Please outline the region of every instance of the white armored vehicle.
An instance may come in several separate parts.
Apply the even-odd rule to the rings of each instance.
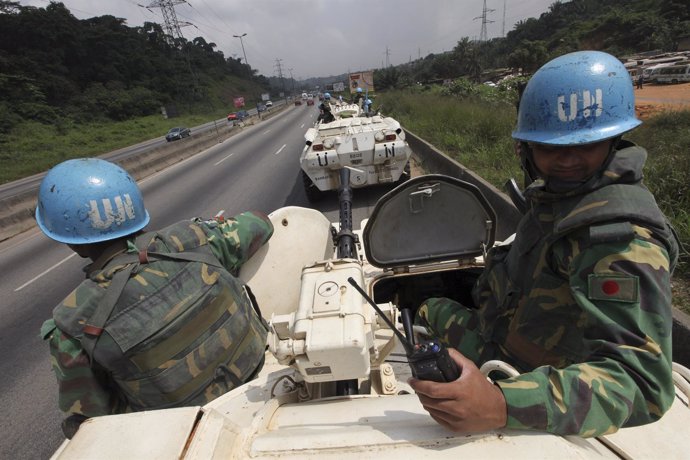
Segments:
[[[675,364],[676,397],[672,408],[659,422],[596,438],[563,437],[537,432],[499,430],[476,434],[452,433],[433,421],[406,382],[411,373],[399,337],[401,330],[410,335],[409,315],[426,297],[445,296],[468,302],[472,285],[483,265],[483,252],[494,243],[496,215],[478,188],[456,179],[438,175],[413,178],[382,197],[361,229],[352,232],[342,215],[349,209],[348,195],[341,190],[341,226],[333,239],[332,224],[316,210],[294,207],[281,208],[270,215],[276,231],[271,239],[242,269],[241,276],[251,287],[270,326],[265,366],[258,377],[202,407],[188,407],[101,417],[86,420],[72,440],[64,442],[53,458],[194,459],[386,459],[435,458],[469,459],[482,458],[612,458],[688,458],[690,446],[688,397],[690,393],[690,370]],[[483,372],[499,369],[509,374],[513,370],[501,362],[490,362]],[[372,307],[356,288],[355,283],[376,303],[379,311]]]
[[[391,184],[409,179],[409,162],[411,151],[405,140],[405,134],[398,122],[392,118],[377,114],[365,114],[359,106],[354,104],[339,105],[331,104],[331,111],[336,120],[326,123],[317,123],[315,127],[308,129],[305,135],[306,144],[300,157],[300,162],[305,190],[309,201],[317,201],[325,191],[337,190],[340,185],[339,169],[346,168],[351,169],[350,186],[355,189],[380,184]]]

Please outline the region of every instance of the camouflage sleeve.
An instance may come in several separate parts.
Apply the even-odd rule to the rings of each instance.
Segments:
[[[261,246],[267,242],[273,233],[272,223],[266,215],[255,211],[243,213],[231,218],[219,219],[212,224],[207,222],[205,228],[208,236],[208,240],[214,254],[230,272],[240,268]]]
[[[669,261],[667,252],[653,240],[647,229],[635,227],[638,237],[629,242],[596,245],[579,253],[573,242],[557,256],[566,268],[572,292],[583,313],[580,326],[584,329],[585,358],[579,363],[560,369],[543,366],[517,377],[496,382],[504,393],[508,408],[508,427],[545,430],[559,435],[576,434],[587,437],[615,432],[619,427],[641,425],[658,420],[672,404],[674,393],[671,369],[671,302]]]
[[[81,345],[80,341],[66,334],[56,327],[54,320],[50,319],[43,324],[41,331],[42,338],[48,341],[51,355],[51,363],[58,382],[58,398],[59,408],[64,412],[70,414],[81,414],[87,417],[106,415],[124,411],[117,403],[111,392],[107,391],[105,376],[90,366],[88,358]]]

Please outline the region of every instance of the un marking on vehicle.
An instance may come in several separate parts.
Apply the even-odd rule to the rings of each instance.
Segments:
[[[89,218],[93,227],[99,229],[105,229],[111,227],[112,223],[121,224],[126,220],[135,218],[135,214],[133,204],[129,193],[122,196],[115,196],[112,200],[107,198],[101,199],[105,218],[101,217],[101,210],[99,209],[97,200],[90,200],[90,205]]]
[[[602,114],[603,100],[603,93],[601,89],[596,89],[593,97],[590,92],[586,90],[582,92],[582,115],[585,119],[591,116],[597,117]],[[569,97],[569,103],[566,107],[566,99],[565,95],[559,96],[557,105],[559,121],[568,122],[576,119],[578,112],[578,93],[571,93]]]
[[[324,155],[323,164],[322,161],[321,157],[318,153],[316,154],[318,162],[318,165],[324,167],[322,166],[326,166],[329,164],[328,157],[328,153],[327,151]]]

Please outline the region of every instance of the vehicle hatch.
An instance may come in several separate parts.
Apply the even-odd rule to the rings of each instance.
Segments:
[[[411,179],[383,196],[377,203],[363,231],[363,239],[366,257],[371,264],[380,268],[398,268],[414,265],[422,265],[434,262],[473,259],[480,256],[495,243],[496,214],[488,201],[476,186],[449,176],[439,175],[426,175]]]

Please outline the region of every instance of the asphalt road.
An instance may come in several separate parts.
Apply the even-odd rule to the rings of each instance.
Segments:
[[[63,440],[60,424],[62,416],[57,407],[55,378],[50,366],[48,349],[39,336],[40,325],[50,317],[53,307],[84,279],[80,268],[86,263],[63,245],[54,242],[35,229],[0,244],[0,356],[0,406],[4,415],[0,420],[0,458],[27,459],[48,458]],[[219,214],[229,216],[247,210],[259,210],[267,213],[284,206],[310,206],[303,189],[298,159],[304,143],[303,135],[316,119],[319,111],[313,106],[289,107],[280,115],[255,125],[206,151],[144,180],[140,184],[151,219],[150,229],[156,229],[193,216],[210,217]],[[378,197],[389,189],[384,186],[354,191],[353,211],[355,225],[369,215]],[[319,203],[318,207],[332,222],[338,219],[337,197],[333,192]]]

